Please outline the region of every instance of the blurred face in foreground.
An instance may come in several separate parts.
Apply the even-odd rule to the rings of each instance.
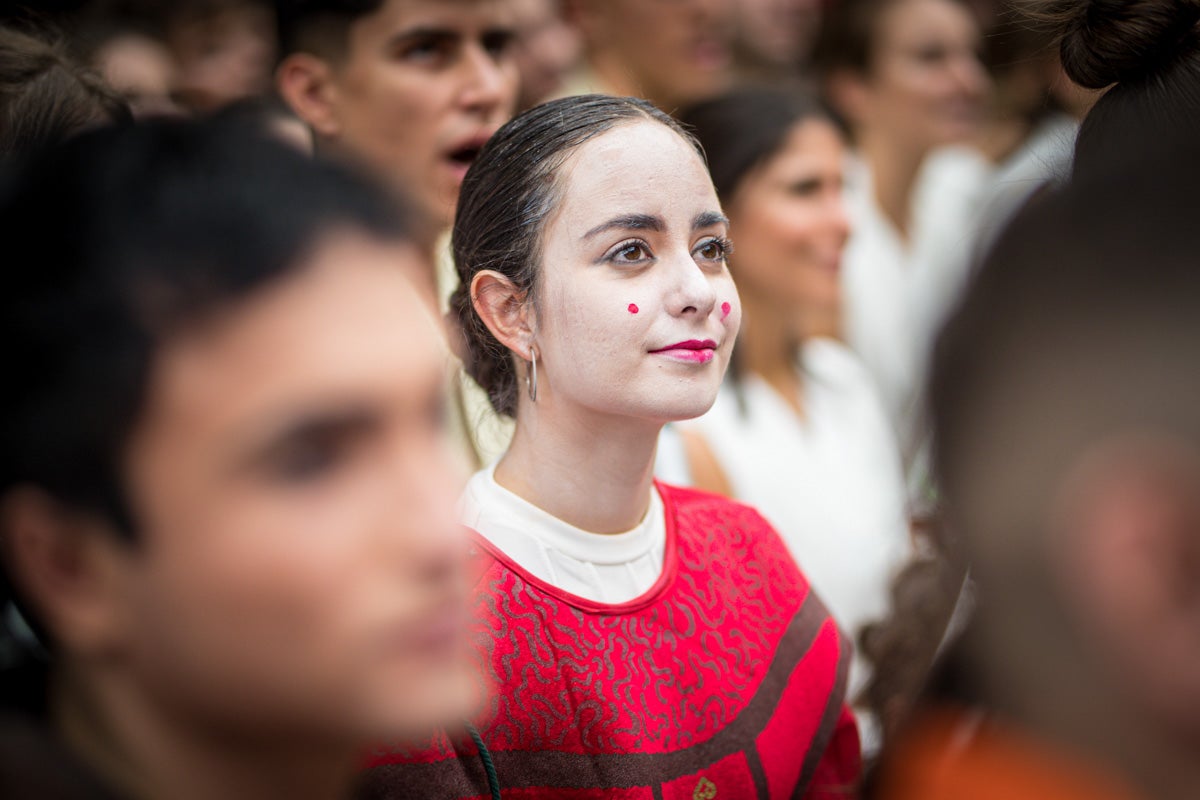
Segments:
[[[203,729],[237,733],[240,741],[354,741],[421,733],[458,718],[473,701],[464,656],[463,542],[452,513],[459,483],[443,446],[441,409],[443,355],[438,330],[397,266],[419,259],[409,246],[386,244],[346,229],[321,237],[305,268],[171,340],[159,351],[144,410],[126,452],[127,483],[140,541],[132,547],[112,542],[111,563],[120,585],[117,620],[106,647],[150,705]]]

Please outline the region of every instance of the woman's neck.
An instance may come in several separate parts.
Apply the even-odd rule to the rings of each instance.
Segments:
[[[743,323],[737,346],[745,372],[760,376],[786,401],[799,416],[804,417],[802,386],[796,363],[797,349],[801,341],[793,313],[780,310],[775,303],[763,301],[748,293],[742,295]]]
[[[55,727],[69,747],[107,783],[125,795],[135,798],[169,797],[188,800],[218,797],[234,800],[265,798],[298,798],[302,800],[332,800],[346,796],[356,771],[358,751],[341,743],[326,741],[301,742],[284,734],[279,736],[241,737],[237,731],[208,729],[172,718],[127,681],[112,676],[88,683],[66,670],[55,681],[51,711]]]
[[[625,532],[637,526],[644,518],[649,506],[657,439],[662,424],[623,417],[587,412],[545,396],[533,402],[523,397],[512,444],[496,468],[495,479],[502,486],[559,519],[585,531],[604,534]]]
[[[860,132],[858,137],[861,155],[870,170],[875,199],[886,218],[890,220],[905,241],[911,238],[913,200],[914,190],[928,150],[910,147],[881,131],[868,130]]]

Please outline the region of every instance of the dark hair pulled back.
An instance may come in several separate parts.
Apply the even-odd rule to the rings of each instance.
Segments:
[[[1073,82],[1092,89],[1112,87],[1098,100],[1081,127],[1076,150],[1076,173],[1102,171],[1114,160],[1130,160],[1162,148],[1168,139],[1200,136],[1200,0],[1046,0],[1034,7],[1038,16],[1048,21],[1057,37],[1064,69]]]
[[[1197,46],[1196,27],[1200,17],[1200,0],[1053,0],[1044,12],[1059,25],[1061,57],[1064,69],[1073,81],[1086,88],[1101,89],[1116,83],[1138,80],[1162,69],[1182,54],[1195,50]]]
[[[600,95],[582,95],[552,101],[525,112],[502,127],[482,149],[462,184],[452,237],[452,248],[460,283],[450,300],[450,314],[464,335],[463,361],[468,374],[486,391],[493,407],[501,414],[516,416],[519,379],[512,353],[494,337],[475,310],[471,290],[472,279],[482,270],[493,270],[508,278],[527,301],[535,300],[541,264],[541,239],[545,224],[560,198],[559,169],[578,147],[620,125],[643,120],[664,124],[699,150],[698,144],[677,122],[644,100]]]

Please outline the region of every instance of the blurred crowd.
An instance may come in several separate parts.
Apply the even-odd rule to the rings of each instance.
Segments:
[[[1200,797],[1200,396],[1194,398],[1200,271],[1191,268],[1200,170],[1200,3],[1183,0],[66,0],[0,4],[0,238],[6,294],[1,351],[10,371],[0,446],[0,795],[18,797],[590,797],[1165,798]],[[661,342],[661,329],[687,323],[695,338]]]

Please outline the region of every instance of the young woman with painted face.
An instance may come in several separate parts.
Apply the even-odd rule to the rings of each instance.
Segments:
[[[830,104],[846,122],[858,157],[848,177],[848,202],[855,231],[845,255],[845,338],[866,364],[876,380],[908,465],[915,459],[921,440],[919,387],[928,341],[957,282],[949,272],[963,261],[951,257],[967,237],[972,198],[989,172],[983,157],[964,151],[929,159],[936,149],[965,142],[979,130],[987,81],[977,53],[981,45],[979,26],[966,0],[838,0],[823,18],[814,53],[814,66]]]
[[[591,95],[564,99],[533,109],[503,128],[483,151],[465,181],[453,239],[462,285],[452,304],[465,333],[466,363],[500,412],[516,417],[516,436],[503,458],[470,480],[461,511],[478,544],[478,656],[495,694],[490,715],[478,725],[501,788],[525,787],[528,797],[674,796],[775,798],[843,796],[855,786],[860,759],[855,725],[842,703],[850,651],[773,529],[755,511],[720,497],[654,483],[652,471],[658,434],[665,422],[698,416],[710,408],[721,383],[740,320],[740,303],[726,264],[728,224],[695,143],[670,119],[643,101]],[[382,754],[367,779],[374,793],[394,797],[418,786],[426,796],[487,796],[476,744],[442,738],[422,753]]]
[[[840,132],[812,99],[792,91],[744,88],[684,111],[681,118],[702,144],[738,250],[729,261],[742,300],[742,326],[729,374],[713,408],[697,421],[681,424],[693,484],[728,494],[754,506],[770,519],[843,628],[852,633],[887,612],[886,590],[893,573],[908,555],[909,536],[900,459],[893,434],[871,378],[854,354],[834,338],[841,309],[841,259],[850,228],[842,194],[846,149]],[[865,680],[865,665],[856,658],[850,684],[852,698]]]

